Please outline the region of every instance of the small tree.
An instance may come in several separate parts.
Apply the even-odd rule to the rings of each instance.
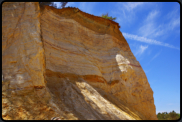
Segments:
[[[107,19],[112,20],[112,21],[116,19],[116,17],[113,18],[111,15],[110,18],[107,12],[106,14],[102,14],[102,16],[100,17]]]
[[[162,114],[160,112],[157,114],[157,117],[160,121],[162,118]]]
[[[173,110],[173,111],[169,113],[169,119],[171,120],[175,120],[179,119],[179,117],[177,113]]]

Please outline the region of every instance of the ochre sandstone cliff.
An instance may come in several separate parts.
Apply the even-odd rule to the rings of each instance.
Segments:
[[[71,119],[105,119],[138,120],[142,119],[153,120],[157,119],[153,96],[153,92],[147,80],[147,78],[141,66],[132,53],[127,42],[119,30],[119,25],[115,22],[91,15],[83,12],[76,8],[71,8],[57,9],[47,6],[39,6],[39,3],[23,2],[5,2],[2,6],[2,73],[3,77],[2,84],[2,118],[5,120],[11,119],[16,120],[33,120],[49,120],[53,117],[59,117],[66,120]]]

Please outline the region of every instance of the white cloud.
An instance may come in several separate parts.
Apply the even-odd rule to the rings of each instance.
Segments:
[[[177,14],[179,10],[179,8],[177,8],[167,14],[166,17],[166,19],[169,19],[178,17],[178,14]]]
[[[82,11],[87,13],[92,14],[92,12],[96,4],[96,2],[80,2],[79,7],[78,8]]]
[[[164,30],[168,31],[172,31],[177,27],[181,27],[180,26],[180,15],[178,7],[177,9],[175,9],[166,15],[165,17],[168,21],[168,23],[164,25]],[[180,29],[178,28],[179,30],[177,31],[180,31]]]
[[[151,69],[147,70],[144,69],[144,72],[147,73],[151,71]],[[151,80],[150,83],[151,85]]]
[[[143,45],[140,46],[141,52],[140,50],[141,54],[149,47],[147,46],[141,46]]]
[[[179,28],[180,24],[180,17],[177,18],[172,20],[171,20],[168,26],[169,27],[171,28],[167,28],[173,30],[174,28],[178,26]]]
[[[157,16],[159,13],[159,11],[155,10],[154,10],[150,12],[147,17],[145,21],[149,22],[154,20]]]
[[[162,22],[157,20],[159,20],[158,18],[161,14],[161,12],[156,10],[151,11],[146,18],[146,19],[143,20],[142,25],[138,30],[138,35],[139,35],[150,38],[153,37],[155,37],[163,35],[167,33],[169,33],[168,36],[171,32],[169,31],[172,31],[177,27],[180,27],[180,18],[179,14],[178,9],[176,9],[172,11],[168,13],[168,14],[161,17],[160,17],[162,20],[165,19],[166,23],[160,23]],[[179,28],[178,29],[177,31],[179,31]]]
[[[129,10],[127,11],[132,11],[133,9],[138,7],[139,6],[143,4],[143,2],[126,2],[124,5],[125,9]]]
[[[135,22],[135,18],[137,17],[135,14],[138,9],[138,7],[141,11],[141,7],[144,5],[146,5],[146,3],[140,2],[117,2],[115,5],[115,10],[114,8],[112,12],[111,10],[111,14],[112,14],[117,17],[116,22],[120,23],[121,26],[125,25],[129,25],[128,26],[134,23],[132,22]]]
[[[157,28],[156,25],[155,21],[157,17],[160,12],[156,10],[152,10],[154,11],[151,11],[143,22],[142,26],[138,29],[138,34],[142,36],[147,37],[151,35],[152,36],[154,36],[154,33],[157,33],[158,26]],[[159,35],[159,32],[158,33]]]
[[[65,7],[67,7],[70,6],[68,7],[74,6],[74,2],[68,2]]]
[[[57,5],[57,8],[59,8],[60,4],[59,2],[54,2],[52,3]]]
[[[52,3],[56,4],[58,9],[62,8],[61,7],[61,2],[54,2]],[[75,4],[73,3],[75,2],[68,2],[65,7],[67,7]]]
[[[177,49],[179,50],[180,49],[172,45],[158,41],[152,39],[144,38],[146,37],[141,37],[139,36],[126,33],[123,32],[123,36],[126,38],[131,39],[133,40],[142,42],[150,44],[158,45],[167,47]]]
[[[177,13],[175,10],[175,13],[174,11],[170,12],[167,16],[164,17],[169,20],[168,21],[166,24],[162,24],[157,27],[155,33],[154,34],[155,36],[159,36],[163,34],[169,33],[170,35],[170,31],[172,31],[178,27],[179,27],[181,27],[180,26],[180,17]],[[179,28],[178,29],[177,31],[181,31],[180,30]],[[172,18],[167,18],[170,17]]]
[[[146,46],[140,45],[140,46],[136,52],[135,51],[135,56],[143,54],[144,52],[148,47],[148,45]]]
[[[153,33],[157,30],[154,28],[154,26],[155,28],[154,23],[150,22],[152,23],[147,23],[142,26],[138,29],[138,34],[142,36],[147,37],[154,34],[151,33]]]

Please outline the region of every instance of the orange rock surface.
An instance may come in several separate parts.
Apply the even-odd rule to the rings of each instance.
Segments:
[[[120,31],[118,23],[99,17],[85,13],[76,8],[71,8],[57,9],[47,6],[39,6],[39,3],[23,2],[4,2],[2,6],[2,72],[3,76],[2,85],[2,116],[4,120],[10,119],[13,120],[49,120],[53,117],[58,117],[62,119],[81,120],[87,119],[100,120],[106,119],[109,120],[155,120],[157,119],[153,96],[153,92],[147,80],[147,78],[140,64],[136,59],[131,51],[127,42]]]

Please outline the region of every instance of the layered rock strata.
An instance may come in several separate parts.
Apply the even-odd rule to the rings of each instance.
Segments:
[[[53,116],[59,116],[51,107],[47,105],[51,97],[50,96],[45,84],[44,76],[45,64],[45,60],[44,53],[43,44],[41,40],[40,23],[40,10],[39,3],[19,2],[4,2],[2,5],[2,72],[3,76],[2,83],[2,118],[6,120],[36,119],[40,120],[41,119],[49,119]]]
[[[49,119],[52,117],[57,116],[63,119],[120,119],[124,120],[149,119],[157,119],[155,112],[155,108],[152,89],[151,89],[146,76],[141,66],[132,53],[127,42],[119,30],[119,25],[112,21],[85,13],[76,8],[71,8],[57,9],[47,6],[41,6],[40,8],[38,3],[9,3],[3,3],[2,10],[2,31],[3,35],[2,40],[2,52],[3,92],[3,119]],[[14,113],[9,114],[9,110]],[[40,116],[36,118],[38,112]],[[18,103],[19,107],[15,107]],[[35,105],[40,107],[35,107]]]

